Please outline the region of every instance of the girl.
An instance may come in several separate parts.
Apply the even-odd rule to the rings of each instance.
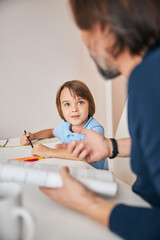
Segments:
[[[103,135],[104,135],[104,129],[93,117],[95,110],[95,105],[93,97],[88,87],[82,82],[78,80],[73,80],[64,83],[59,89],[56,96],[56,103],[58,111],[60,116],[63,120],[59,126],[53,129],[48,129],[44,130],[34,133],[27,132],[27,135],[22,135],[19,142],[23,145],[29,144],[27,137],[29,136],[31,140],[57,137],[64,143],[70,142],[74,140],[79,141],[83,140],[87,136],[79,134],[73,132],[72,129],[73,126],[78,126],[82,128],[91,129]],[[33,156],[42,156],[46,158],[57,157],[61,158],[65,158],[75,160],[71,154],[67,150],[63,149],[53,149],[45,146],[40,143],[33,148],[32,153]],[[93,163],[89,163],[96,168],[101,169],[108,169],[107,159],[104,159],[98,162]]]

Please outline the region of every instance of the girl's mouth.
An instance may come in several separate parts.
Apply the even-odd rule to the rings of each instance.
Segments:
[[[77,119],[81,116],[79,115],[74,115],[76,116],[73,116],[70,118]]]

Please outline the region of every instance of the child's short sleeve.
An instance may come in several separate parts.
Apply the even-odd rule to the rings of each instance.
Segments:
[[[102,126],[98,126],[91,129],[95,131],[98,133],[102,134],[104,137],[104,128]]]
[[[55,128],[53,133],[55,137],[59,138],[63,143],[67,143],[72,141],[73,140],[77,140],[74,137],[75,133],[74,133],[69,129],[71,128],[71,124],[63,120],[58,127]]]
[[[61,122],[60,125],[55,128],[54,128],[53,132],[54,136],[58,138],[59,139],[61,139],[62,135],[61,137],[62,134],[63,122]]]
[[[90,117],[89,121],[87,123],[84,127],[84,128],[93,130],[103,135],[104,137],[104,128],[103,127],[95,118],[91,117]]]

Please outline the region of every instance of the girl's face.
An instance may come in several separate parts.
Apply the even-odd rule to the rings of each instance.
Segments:
[[[60,97],[61,107],[63,114],[64,117],[67,122],[71,123],[72,126],[76,126],[83,127],[87,122],[88,121],[89,107],[88,101],[77,96],[72,96],[68,88],[64,88],[61,93]]]

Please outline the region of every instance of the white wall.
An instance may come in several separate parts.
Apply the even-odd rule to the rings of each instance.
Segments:
[[[113,171],[114,176],[118,178],[129,185],[132,186],[136,179],[136,175],[132,172],[130,164],[130,158],[116,157],[118,158],[113,159],[109,159],[109,169],[112,173]],[[118,139],[123,138],[127,138],[130,136],[129,133],[128,129],[127,110],[127,103],[126,103],[122,113],[122,115],[120,119],[118,128],[115,137]]]
[[[32,132],[38,130],[57,126],[61,122],[57,112],[55,102],[55,98],[58,87],[64,82],[69,80],[76,79],[82,80],[88,85],[92,92],[95,99],[97,109],[95,117],[105,126],[106,121],[105,88],[105,82],[99,78],[96,68],[90,58],[86,49],[81,42],[80,33],[74,24],[66,0],[1,0],[0,3],[0,101],[1,105],[0,110],[0,138],[5,137],[16,137],[22,134],[24,129]]]

